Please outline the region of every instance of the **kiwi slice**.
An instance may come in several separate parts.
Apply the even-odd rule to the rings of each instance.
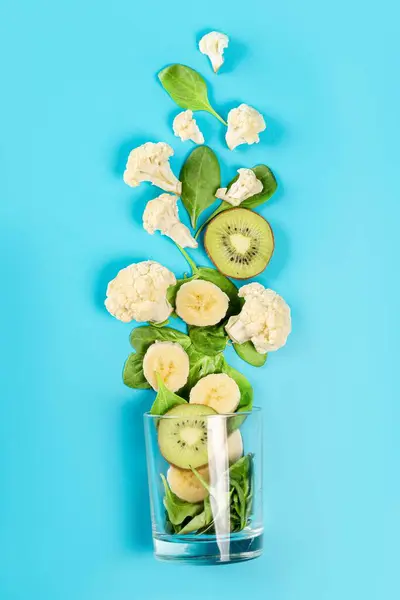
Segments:
[[[161,453],[170,464],[184,469],[197,468],[208,463],[207,424],[207,416],[218,414],[213,409],[207,406],[188,403],[176,406],[166,413],[160,420],[158,428],[158,442]]]
[[[205,248],[210,258],[220,272],[227,276],[238,279],[248,279],[262,272],[266,267],[273,253],[274,247],[274,239],[272,230],[268,222],[257,213],[240,207],[223,211],[214,218],[207,227],[204,239]]]

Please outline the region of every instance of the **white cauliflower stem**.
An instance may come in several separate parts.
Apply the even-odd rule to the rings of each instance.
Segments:
[[[263,116],[255,109],[245,104],[242,104],[238,107],[231,110],[228,114],[228,129],[226,135],[226,143],[231,150],[242,144],[253,144],[259,142],[259,133],[265,130],[266,126]]]
[[[115,278],[108,285],[105,303],[108,312],[118,319],[124,322],[129,322],[133,320],[140,322],[148,321],[158,323],[165,321],[171,314],[172,308],[166,297],[167,288],[171,285],[175,285],[176,281],[175,275],[165,267],[157,262],[150,260],[132,264],[120,271]]]
[[[133,188],[139,186],[141,182],[148,181],[166,191],[175,193],[180,195],[182,186],[180,181],[176,178],[172,171],[169,163],[169,159],[174,153],[173,149],[167,144],[162,142],[156,143],[148,142],[134,149],[130,152],[123,178],[125,183]]]
[[[169,194],[163,194],[155,199],[148,202],[143,215],[143,224],[144,228],[148,233],[153,234],[158,230],[164,235],[169,237],[182,247],[187,247],[196,248],[198,244],[191,234],[190,231],[179,219],[177,203],[177,197]]]
[[[216,197],[227,202],[233,206],[238,206],[245,200],[261,192],[263,188],[263,184],[257,178],[253,170],[245,168],[238,169],[239,178],[232,184],[230,188],[219,188],[216,193]]]
[[[240,287],[239,296],[245,299],[245,303],[240,314],[230,318],[225,328],[232,341],[240,344],[250,340],[254,345],[256,350],[262,354],[276,350],[285,345],[288,336],[291,331],[291,320],[290,309],[282,297],[272,290],[266,288],[257,282]]]
[[[229,41],[229,37],[221,32],[213,31],[203,36],[199,43],[199,49],[201,53],[208,56],[211,62],[214,72],[217,73],[224,61],[223,55],[224,49],[228,47]]]
[[[193,112],[189,109],[178,114],[175,118],[173,122],[173,129],[175,136],[180,137],[181,141],[191,140],[198,144],[204,144],[204,137],[199,128],[196,121],[193,117]]]

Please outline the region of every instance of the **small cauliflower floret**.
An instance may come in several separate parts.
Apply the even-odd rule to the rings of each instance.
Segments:
[[[139,322],[152,322],[159,323],[165,321],[171,314],[172,308],[166,297],[167,288],[171,285],[175,285],[176,281],[175,275],[165,267],[157,262],[149,260],[133,264],[119,271],[116,277],[108,285],[105,303],[106,308],[111,315],[124,322],[135,320]]]
[[[242,144],[248,144],[250,145],[259,142],[259,133],[265,130],[266,126],[263,116],[255,109],[245,104],[242,104],[238,107],[231,110],[228,114],[228,129],[226,135],[226,143],[231,150]]]
[[[181,141],[191,140],[197,144],[204,144],[204,137],[199,128],[196,121],[193,117],[193,112],[189,109],[178,114],[175,118],[173,122],[173,129],[175,136],[180,137]]]
[[[177,203],[177,197],[169,194],[163,194],[158,197],[148,202],[143,215],[143,224],[144,228],[148,233],[153,234],[158,230],[164,235],[169,237],[182,247],[196,248],[198,244],[191,234],[189,229],[179,219]]]
[[[232,341],[240,344],[250,340],[254,345],[256,350],[262,354],[276,350],[285,345],[288,336],[291,331],[291,320],[290,309],[282,297],[272,290],[266,288],[258,283],[251,283],[240,288],[238,295],[246,300],[240,314],[230,318],[225,328]]]
[[[224,62],[223,54],[224,49],[228,47],[229,41],[229,37],[221,32],[213,31],[203,36],[199,43],[199,49],[201,53],[209,57],[214,71],[216,74]]]
[[[138,187],[142,181],[150,182],[154,185],[168,192],[172,192],[180,195],[182,187],[181,183],[175,176],[172,171],[169,163],[169,159],[174,153],[173,149],[167,144],[163,142],[154,143],[148,142],[130,151],[123,178],[125,183],[132,187]]]
[[[238,206],[245,200],[261,192],[263,188],[263,184],[257,178],[253,170],[245,168],[238,169],[239,178],[232,184],[230,188],[219,188],[216,193],[216,197],[227,202],[233,206]]]

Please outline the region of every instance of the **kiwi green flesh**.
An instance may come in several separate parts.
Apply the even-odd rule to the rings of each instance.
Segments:
[[[183,404],[173,408],[169,411],[160,419],[158,429],[158,442],[161,453],[170,464],[183,469],[197,468],[208,463],[208,437],[207,416],[218,414],[213,409],[205,405],[187,404]]]
[[[223,211],[211,221],[206,230],[204,242],[207,253],[219,271],[227,276],[238,279],[248,279],[262,272],[266,267],[273,253],[274,247],[274,239],[272,230],[268,222],[257,213],[247,209],[237,208]]]

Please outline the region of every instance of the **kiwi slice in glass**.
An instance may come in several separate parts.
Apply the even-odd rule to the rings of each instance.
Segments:
[[[170,464],[183,469],[197,468],[208,463],[207,416],[218,414],[213,409],[205,405],[188,404],[177,405],[160,418],[158,429],[158,442],[161,453]]]
[[[268,222],[257,213],[247,209],[239,208],[234,208],[222,212],[211,221],[206,230],[204,240],[205,248],[210,258],[220,272],[227,276],[238,279],[247,279],[259,274],[265,269],[269,262],[274,250],[274,238],[272,230]]]

